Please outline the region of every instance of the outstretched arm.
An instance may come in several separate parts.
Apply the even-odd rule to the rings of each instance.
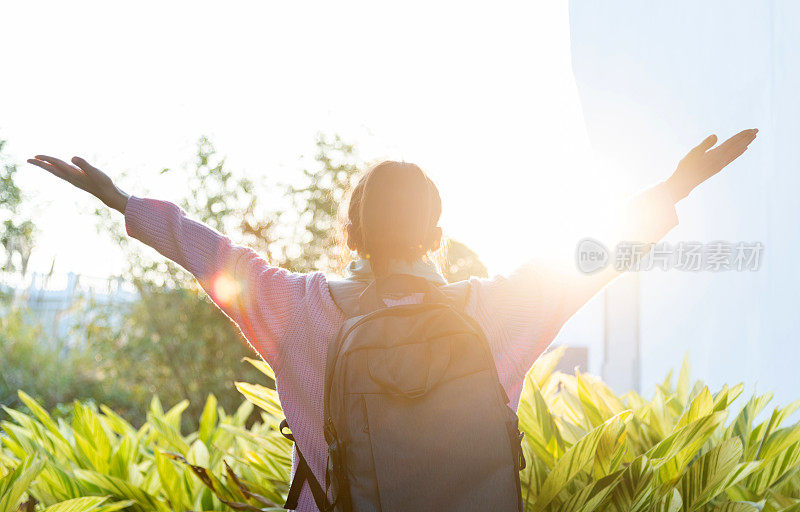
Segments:
[[[581,273],[571,252],[566,260],[550,263],[535,261],[523,266],[507,277],[503,276],[488,280],[475,280],[475,314],[484,319],[481,323],[491,343],[499,370],[508,379],[505,384],[512,386],[521,383],[521,379],[539,355],[548,347],[566,321],[592,297],[620,273],[613,262],[595,273]],[[715,148],[716,136],[712,135],[690,151],[679,163],[673,174],[665,181],[635,196],[620,209],[610,226],[605,226],[604,234],[595,237],[611,250],[621,241],[649,244],[657,242],[678,223],[674,204],[688,195],[699,185],[717,173],[743,153],[756,136],[756,129],[742,131]]]
[[[28,162],[41,168],[100,199],[106,205],[124,214],[127,234],[150,246],[194,275],[215,303],[237,323],[252,346],[277,370],[278,342],[289,323],[298,303],[306,293],[307,275],[294,273],[272,266],[250,249],[232,243],[230,239],[203,224],[188,218],[178,206],[170,202],[130,196],[119,189],[108,176],[79,157],[72,158],[73,165],[49,156],[38,155]]]
[[[632,242],[644,244],[654,244],[663,238],[677,223],[677,216],[674,209],[675,204],[686,197],[696,188],[744,153],[757,134],[758,129],[749,129],[740,132],[716,147],[717,137],[712,134],[690,151],[678,164],[672,175],[662,183],[635,196],[625,204],[605,233],[603,240],[611,251],[620,242]],[[596,274],[583,274],[573,265],[566,269],[553,268],[554,272],[559,272],[563,281],[564,299],[563,311],[555,317],[563,323],[603,287],[620,274],[619,267],[611,264]],[[636,256],[641,257],[647,254],[652,246],[644,245],[642,250]]]

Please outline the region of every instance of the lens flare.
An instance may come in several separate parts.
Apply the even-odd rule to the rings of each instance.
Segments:
[[[227,273],[223,272],[216,275],[212,281],[212,289],[213,299],[218,303],[224,306],[230,306],[242,290],[240,284]]]

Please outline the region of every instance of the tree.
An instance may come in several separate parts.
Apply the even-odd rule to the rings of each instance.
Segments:
[[[199,419],[207,395],[213,392],[227,410],[235,409],[241,399],[233,384],[235,380],[258,378],[255,370],[241,362],[244,357],[254,357],[238,329],[206,296],[192,277],[177,265],[161,257],[151,258],[139,243],[131,243],[117,221],[113,221],[107,209],[97,209],[100,230],[110,234],[124,249],[129,264],[124,276],[136,287],[139,297],[133,304],[113,304],[81,325],[79,332],[87,341],[89,350],[95,352],[104,379],[122,386],[128,392],[125,410],[144,411],[153,393],[158,393],[166,403],[173,404],[187,398],[190,402],[188,418]],[[259,197],[252,182],[228,169],[210,141],[204,136],[198,141],[194,166],[185,177],[187,195],[178,203],[188,215],[229,236],[237,242],[249,245],[272,259],[271,245],[274,217],[260,210]],[[164,168],[163,174],[179,172]]]
[[[286,249],[285,260],[286,266],[298,271],[324,270],[329,271],[340,271],[349,256],[349,251],[342,242],[344,212],[340,208],[345,204],[349,191],[358,181],[360,169],[364,168],[364,162],[360,160],[354,146],[345,142],[337,134],[332,138],[319,134],[316,141],[315,168],[303,169],[303,183],[298,186],[287,186],[286,191],[298,215],[295,225],[294,238]],[[300,246],[303,251],[296,251]]]
[[[464,244],[453,239],[449,239],[446,245],[444,263],[439,265],[443,271],[444,276],[448,282],[455,282],[468,279],[471,277],[488,277],[487,269],[476,253]]]
[[[287,187],[286,193],[298,213],[294,239],[288,244],[287,251],[301,249],[294,258],[285,255],[284,266],[297,271],[323,270],[336,272],[341,271],[350,256],[350,252],[343,243],[343,239],[346,202],[348,194],[359,178],[360,172],[368,165],[359,156],[353,144],[346,143],[337,135],[330,137],[320,134],[316,140],[315,168],[302,170],[304,179],[301,185]],[[473,277],[487,277],[487,270],[476,253],[460,242],[448,238],[442,245],[442,249],[432,256],[449,282],[453,282]]]
[[[18,167],[8,159],[2,152],[6,142],[0,139],[0,205],[4,205],[0,212],[0,245],[3,251],[4,261],[0,270],[7,272],[18,272],[24,276],[27,272],[28,262],[34,245],[35,227],[31,220],[23,217],[20,211],[20,207],[24,199],[24,195],[14,180]]]
[[[131,402],[120,409],[144,411],[152,393],[158,393],[168,405],[188,397],[191,403],[188,418],[198,418],[206,395],[213,391],[226,409],[233,409],[240,398],[233,386],[234,380],[256,379],[250,366],[240,364],[244,356],[253,356],[237,327],[212,304],[189,274],[164,258],[152,258],[136,243],[131,243],[117,222],[112,222],[107,210],[97,211],[102,230],[109,232],[125,250],[128,260],[126,276],[136,287],[140,299],[129,305],[113,305],[102,315],[94,315],[82,325],[81,333],[96,356],[100,376],[120,387]],[[184,177],[187,193],[179,203],[188,216],[199,220],[230,237],[233,241],[253,248],[273,264],[298,272],[313,270],[340,271],[350,252],[341,243],[341,216],[339,210],[364,165],[353,146],[337,136],[317,138],[314,165],[304,169],[298,182],[281,186],[286,200],[282,208],[266,208],[261,201],[264,183],[256,183],[230,169],[207,137],[201,137],[198,142],[194,165]],[[475,254],[459,242],[450,242],[452,258],[443,258],[441,266],[450,280],[485,274],[485,268]],[[166,169],[161,173],[183,172]]]

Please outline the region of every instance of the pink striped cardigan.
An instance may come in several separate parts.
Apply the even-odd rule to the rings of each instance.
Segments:
[[[192,273],[217,304],[241,329],[248,342],[274,369],[281,403],[298,445],[319,481],[323,482],[327,451],[323,436],[323,381],[326,350],[345,319],[330,296],[325,275],[320,272],[301,274],[272,266],[252,250],[232,243],[229,239],[201,223],[188,219],[179,207],[167,201],[130,197],[125,212],[126,231],[129,235],[143,242]],[[481,325],[490,344],[500,379],[514,407],[518,404],[526,372],[555,337],[564,323],[613,276],[595,278],[581,274],[571,264],[569,273],[533,262],[520,268],[506,277],[500,276],[490,279],[473,278],[466,311]],[[634,222],[620,231],[617,240],[658,241],[677,223],[674,202],[662,183],[639,194],[626,205],[625,218]],[[317,510],[306,484],[297,511]]]

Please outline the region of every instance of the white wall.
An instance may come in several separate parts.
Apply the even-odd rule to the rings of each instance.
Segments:
[[[760,241],[766,246],[759,272],[692,273],[651,271],[642,275],[642,385],[646,392],[672,368],[678,367],[685,352],[690,352],[694,375],[715,386],[743,381],[761,391],[772,390],[783,404],[800,395],[800,320],[798,308],[800,268],[794,263],[799,246],[800,190],[800,101],[797,96],[800,89],[800,33],[793,29],[800,21],[800,4],[789,0],[768,2],[730,1],[692,1],[654,2],[573,0],[570,5],[571,42],[574,71],[599,171],[607,173],[619,189],[629,192],[668,176],[683,153],[712,131],[724,138],[743,128],[759,127],[759,137],[748,153],[678,206],[680,225],[667,238],[672,241]]]

